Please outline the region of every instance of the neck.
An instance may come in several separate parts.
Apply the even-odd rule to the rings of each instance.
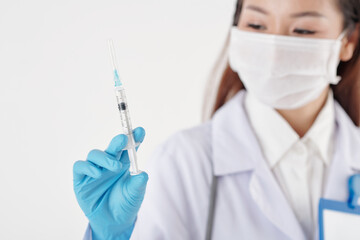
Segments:
[[[325,104],[326,102],[329,90],[328,86],[321,94],[318,98],[299,108],[290,110],[276,109],[276,110],[290,125],[299,136],[301,139],[311,127],[319,113]]]

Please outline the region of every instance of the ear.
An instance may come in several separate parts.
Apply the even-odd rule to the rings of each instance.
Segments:
[[[360,24],[356,24],[356,26],[351,35],[347,35],[343,38],[341,51],[340,52],[340,60],[344,62],[349,61],[353,56],[355,50],[359,42],[360,34]]]

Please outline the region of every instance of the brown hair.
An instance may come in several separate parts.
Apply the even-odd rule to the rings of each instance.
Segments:
[[[360,37],[357,46],[357,47],[351,60],[346,62],[340,62],[338,69],[338,75],[342,77],[342,80],[336,85],[330,85],[334,93],[334,97],[340,104],[347,113],[354,123],[355,125],[360,126]],[[222,75],[216,96],[215,102],[211,112],[211,116],[232,97],[239,91],[245,88],[237,73],[233,71],[227,62],[226,67]],[[338,4],[344,16],[344,28],[349,29],[349,37],[357,26],[360,20],[360,0],[338,0]],[[242,0],[238,0],[234,16],[233,26],[237,26],[239,19],[242,6]]]

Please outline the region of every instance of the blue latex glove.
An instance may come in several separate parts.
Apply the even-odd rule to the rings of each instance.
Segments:
[[[108,147],[105,151],[97,150],[90,151],[86,161],[76,161],[73,167],[73,179],[74,189],[78,203],[89,220],[92,231],[92,236],[94,240],[101,239],[129,239],[131,235],[138,212],[144,197],[148,176],[144,171],[138,175],[130,176],[129,169],[130,164],[127,151],[122,149],[127,145],[128,139],[126,135],[121,134],[114,137]],[[135,142],[142,142],[145,135],[145,130],[140,127],[133,130]]]

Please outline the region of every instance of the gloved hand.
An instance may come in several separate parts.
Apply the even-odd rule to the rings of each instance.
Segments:
[[[121,134],[114,137],[108,147],[105,151],[97,150],[90,151],[86,161],[76,161],[73,167],[73,184],[76,197],[81,208],[89,220],[92,231],[92,236],[94,240],[101,239],[129,239],[133,229],[137,214],[144,197],[148,176],[144,171],[138,175],[130,176],[129,169],[130,164],[127,151],[122,149],[127,145],[128,139],[126,135]],[[145,130],[140,127],[133,130],[135,142],[142,142],[145,135]]]

